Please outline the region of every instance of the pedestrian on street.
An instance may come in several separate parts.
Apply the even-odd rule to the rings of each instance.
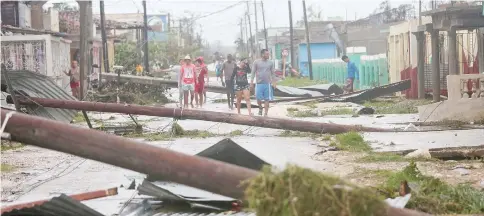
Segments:
[[[184,97],[184,108],[188,108],[188,97],[190,92],[191,99],[190,103],[192,108],[194,107],[193,105],[193,101],[195,86],[197,82],[196,75],[196,71],[195,66],[191,63],[191,59],[189,55],[187,55],[184,59],[185,64],[182,66],[180,80],[182,84],[182,88]]]
[[[195,99],[198,107],[198,103],[199,104],[201,108],[204,102],[205,84],[209,82],[207,66],[204,64],[203,57],[198,57],[195,62],[197,74],[197,82],[195,86]],[[205,81],[206,78],[206,83]]]
[[[72,93],[72,96],[80,100],[80,73],[78,65],[78,62],[75,60],[74,59],[71,63],[71,67],[68,72],[66,72],[64,71],[65,74],[70,77],[70,85]]]
[[[237,97],[236,101],[236,105],[238,114],[242,114],[241,113],[240,111],[242,98],[244,98],[246,102],[249,115],[252,115],[251,109],[250,96],[250,87],[247,76],[251,72],[250,68],[245,60],[242,60],[236,68],[235,68],[231,78],[231,82],[235,84],[236,97]]]
[[[346,83],[343,89],[346,92],[344,93],[349,93],[353,92],[353,88],[355,77],[357,77],[359,73],[359,71],[355,64],[349,60],[348,56],[344,55],[343,57],[342,55],[342,60],[347,63],[347,76]]]
[[[269,51],[266,49],[261,49],[261,58],[254,61],[252,69],[254,73],[251,78],[251,89],[254,89],[254,78],[257,77],[257,85],[255,86],[255,90],[257,102],[259,106],[259,115],[262,115],[262,102],[264,102],[264,116],[267,117],[269,108],[269,102],[273,100],[274,96],[273,97],[273,92],[276,87],[276,76],[273,62],[269,60]]]
[[[225,81],[226,92],[227,96],[229,109],[233,110],[234,98],[235,95],[234,90],[234,86],[231,80],[231,78],[235,68],[236,68],[236,64],[231,54],[230,53],[227,57],[227,61],[222,65],[222,76],[224,77]]]
[[[222,68],[223,62],[222,60],[220,61],[216,61],[215,69],[216,71],[216,76],[217,82],[218,82],[220,78],[221,83],[223,83],[222,74]]]
[[[180,109],[183,105],[183,100],[184,96],[182,88],[182,83],[180,78],[181,76],[181,69],[184,64],[184,60],[183,59],[179,59],[179,65],[176,65],[172,67],[172,73],[173,71],[176,75],[178,87],[179,93],[179,99]]]

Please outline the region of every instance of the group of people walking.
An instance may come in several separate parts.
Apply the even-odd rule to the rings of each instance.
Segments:
[[[216,66],[217,80],[220,80],[225,87],[229,109],[234,110],[234,99],[237,111],[240,115],[241,103],[243,99],[246,102],[249,115],[252,115],[250,97],[253,90],[255,94],[259,108],[258,115],[268,116],[269,102],[273,100],[273,89],[276,85],[276,79],[274,66],[273,62],[269,60],[269,53],[267,49],[261,50],[261,58],[254,61],[251,67],[247,59],[242,59],[237,63],[231,54],[229,54],[226,61]],[[197,58],[194,66],[189,55],[184,58],[180,60],[179,78],[180,100],[181,101],[183,96],[183,104],[180,102],[180,106],[188,109],[188,95],[191,95],[190,104],[193,109],[193,99],[195,98],[197,108],[206,102],[206,96],[205,85],[208,84],[209,79],[207,66],[204,63],[202,57]],[[253,74],[251,77],[249,81],[249,74]],[[254,82],[256,79],[256,85]]]

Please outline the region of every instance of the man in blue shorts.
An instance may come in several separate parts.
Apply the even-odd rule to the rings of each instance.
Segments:
[[[269,102],[273,100],[274,98],[273,94],[273,90],[276,86],[275,71],[274,67],[273,62],[269,60],[269,51],[266,49],[261,49],[261,58],[254,61],[252,69],[254,73],[251,77],[251,88],[254,89],[254,78],[257,77],[257,84],[255,88],[256,99],[259,106],[259,115],[262,115],[262,101],[264,101],[264,116],[266,117],[268,114],[269,106]]]

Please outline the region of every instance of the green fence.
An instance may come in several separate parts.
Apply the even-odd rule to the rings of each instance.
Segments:
[[[350,53],[349,57],[356,65],[359,69],[359,73],[355,82],[354,89],[366,89],[377,86],[385,85],[389,83],[389,74],[387,66],[387,57],[383,54],[370,56],[358,54],[351,55]],[[313,61],[313,68],[314,78],[318,80],[323,80],[340,85],[344,85],[347,75],[346,63],[345,63],[340,59],[322,59]]]

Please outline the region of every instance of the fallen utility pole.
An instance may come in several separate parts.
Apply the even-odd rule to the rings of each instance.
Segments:
[[[132,170],[165,180],[205,190],[222,195],[239,199],[244,199],[245,185],[239,183],[257,176],[258,172],[245,168],[202,157],[189,155],[150,145],[98,131],[77,127],[51,120],[23,114],[15,113],[9,119],[4,130],[11,135],[12,140],[19,142],[66,153]],[[399,209],[388,206],[386,210],[386,216],[427,216],[427,214],[407,209]],[[8,112],[0,108],[1,119],[5,119]]]
[[[118,113],[164,117],[170,117],[184,119],[189,119],[219,122],[269,128],[299,131],[304,132],[321,133],[338,134],[353,131],[376,132],[389,132],[394,130],[388,129],[364,127],[363,126],[343,125],[328,123],[313,122],[297,120],[276,118],[260,117],[202,110],[157,107],[134,105],[126,105],[111,103],[85,102],[84,101],[64,100],[41,98],[31,98],[27,99],[19,97],[19,103],[25,105],[40,105],[44,107],[90,111]]]
[[[84,201],[99,198],[116,195],[118,194],[118,189],[116,188],[110,188],[110,189],[94,191],[71,195],[69,197],[73,198],[75,200],[80,201]],[[46,199],[42,200],[31,202],[12,205],[2,208],[0,214],[2,214],[6,212],[9,212],[16,209],[30,208],[38,205],[42,205],[44,203],[49,201],[51,199]]]
[[[458,147],[435,148],[427,149],[430,154],[432,158],[435,158],[443,160],[462,160],[467,159],[484,158],[484,145],[478,145],[480,146]],[[411,150],[394,151],[390,152],[392,153],[400,155],[406,155],[412,152],[417,151],[417,149],[409,149]]]

